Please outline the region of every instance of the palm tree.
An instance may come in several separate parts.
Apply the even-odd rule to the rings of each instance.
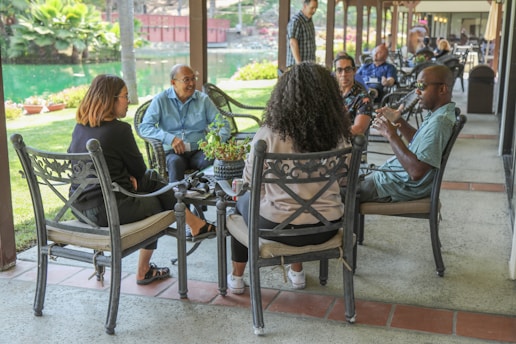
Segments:
[[[137,86],[136,77],[136,62],[134,48],[134,6],[133,1],[119,0],[118,3],[119,16],[120,34],[121,56],[123,79],[125,80],[128,90],[130,102],[134,104],[138,104]]]

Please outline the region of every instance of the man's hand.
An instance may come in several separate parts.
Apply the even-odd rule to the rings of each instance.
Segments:
[[[378,131],[382,136],[386,138],[390,141],[390,139],[393,135],[397,135],[397,129],[398,125],[392,124],[390,120],[386,117],[382,115],[378,115],[375,119],[372,124],[372,127]]]
[[[177,137],[176,136],[173,140],[171,145],[173,149],[176,154],[181,154],[185,153],[185,146],[184,141],[180,139]]]
[[[403,109],[403,105],[399,105],[401,106],[396,110],[391,108],[387,106],[385,106],[381,108],[376,110],[376,111],[378,115],[377,117],[383,117],[387,118],[390,122],[395,123],[401,118],[401,114]]]

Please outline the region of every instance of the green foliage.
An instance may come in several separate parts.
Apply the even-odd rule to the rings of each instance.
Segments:
[[[18,24],[12,26],[13,33],[8,50],[8,57],[13,58],[32,56],[36,56],[48,59],[58,57],[60,52],[71,48],[73,61],[78,62],[80,54],[91,48],[104,47],[112,44],[113,39],[108,36],[112,35],[107,28],[108,23],[103,23],[99,12],[92,6],[85,5],[81,1],[67,0],[39,0],[32,3],[30,13],[18,16]]]
[[[5,102],[5,109],[6,119],[11,120],[13,120],[21,116],[23,112],[22,108],[16,104],[11,102]]]
[[[66,89],[61,92],[60,92],[59,96],[64,99],[66,104],[67,108],[77,108],[84,97],[89,87],[88,85],[81,85],[83,86],[79,86]]]
[[[250,139],[240,140],[238,141],[232,138],[225,142],[221,141],[220,132],[224,126],[224,122],[222,122],[220,115],[217,115],[216,121],[210,124],[208,133],[206,135],[205,140],[201,140],[198,142],[200,151],[201,149],[208,159],[217,159],[223,161],[232,161],[244,159],[250,149],[249,144]]]
[[[239,69],[233,77],[234,79],[239,80],[258,80],[277,79],[277,66],[275,62],[267,61],[262,62],[254,62],[243,67]]]

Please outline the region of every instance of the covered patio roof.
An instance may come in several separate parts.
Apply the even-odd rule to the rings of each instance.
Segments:
[[[502,115],[500,147],[500,154],[508,154],[512,149],[514,126],[514,112],[516,104],[516,67],[511,65],[511,58],[514,47],[514,40],[516,12],[514,2],[505,0],[504,27],[502,31],[503,49],[496,49],[501,51],[498,85],[500,89],[496,91],[498,100],[495,112]],[[15,264],[16,256],[9,170],[9,163],[7,146],[8,142],[6,127],[3,81],[0,85],[0,191],[0,246],[0,270],[4,270]],[[325,63],[328,68],[332,66],[335,17],[335,6],[340,1],[344,2],[345,7],[359,5],[358,20],[360,31],[363,27],[363,6],[370,7],[375,6],[380,13],[384,13],[384,9],[393,6],[393,22],[397,22],[400,6],[405,6],[408,10],[410,16],[416,6],[426,6],[432,3],[442,7],[446,2],[446,9],[453,8],[455,3],[462,3],[463,8],[467,5],[468,11],[491,1],[485,0],[472,1],[464,0],[449,1],[445,0],[392,1],[374,0],[327,0],[327,40],[325,56]],[[208,71],[207,60],[207,1],[199,1],[189,0],[190,10],[191,37],[198,37],[190,43],[190,65],[199,72],[199,89],[207,80]],[[286,29],[290,16],[291,0],[279,0],[278,66],[284,68],[286,59]],[[378,24],[376,41],[381,42],[382,20]],[[362,40],[361,35],[357,38],[357,47],[362,47]],[[0,62],[0,78],[2,78],[1,60]],[[391,36],[396,37],[394,31]],[[358,56],[361,51],[356,51]]]

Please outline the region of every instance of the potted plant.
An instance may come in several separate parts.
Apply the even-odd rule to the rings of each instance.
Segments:
[[[55,93],[57,94],[52,94],[48,96],[47,101],[47,107],[48,111],[55,111],[64,109],[66,107],[66,103],[64,95],[61,93]]]
[[[235,178],[241,178],[245,163],[244,159],[251,148],[249,144],[250,138],[246,138],[243,140],[236,140],[235,138],[231,138],[225,142],[221,141],[220,132],[224,125],[218,114],[216,121],[211,124],[204,140],[198,141],[199,149],[203,151],[207,159],[214,159],[213,169],[215,178],[220,180],[223,179],[227,180]]]
[[[43,99],[36,96],[32,96],[30,97],[25,99],[23,106],[25,110],[26,114],[39,114],[43,108],[45,104],[45,102]]]

